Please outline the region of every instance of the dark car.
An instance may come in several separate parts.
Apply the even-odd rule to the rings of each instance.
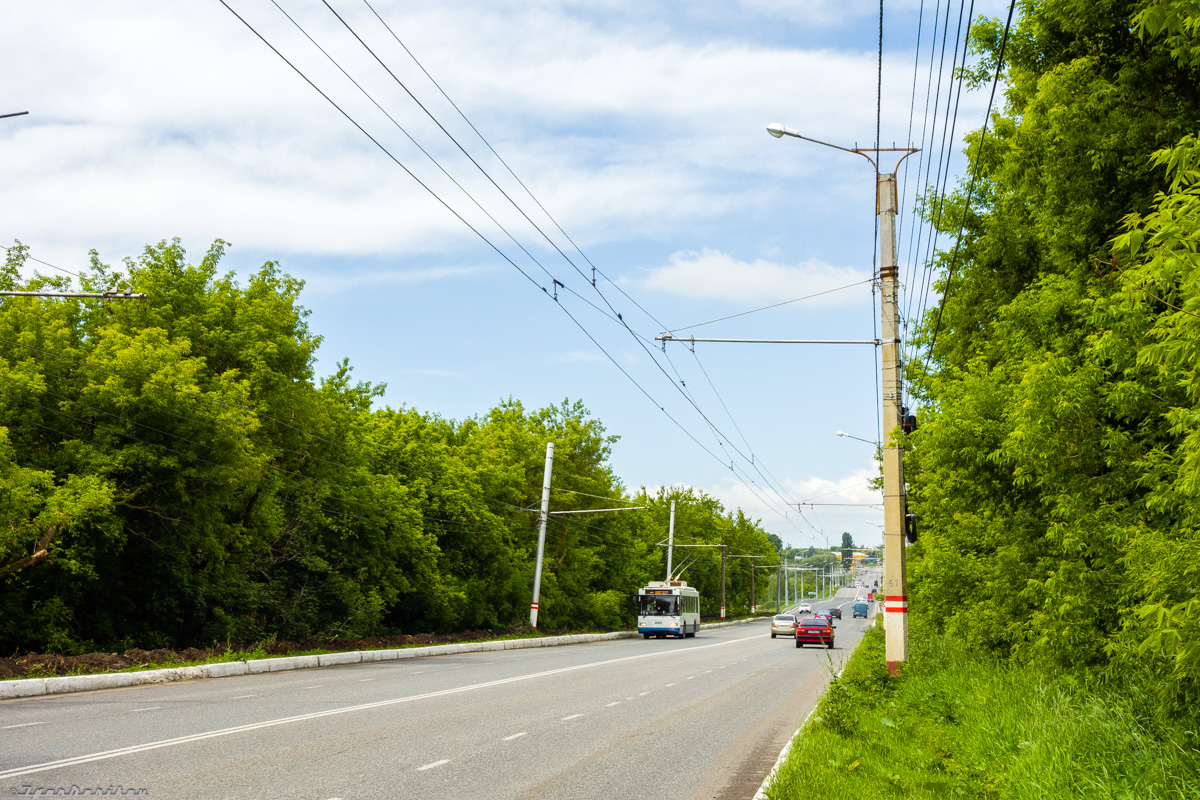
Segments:
[[[823,644],[831,650],[834,646],[834,632],[831,622],[826,617],[816,616],[800,620],[795,631],[795,639],[796,647],[803,647],[804,643],[815,644]]]
[[[853,617],[856,618],[860,616],[867,619],[869,607],[867,603],[861,601],[855,603],[853,607]]]
[[[827,610],[830,616],[835,619],[842,620],[842,609],[835,607]]]

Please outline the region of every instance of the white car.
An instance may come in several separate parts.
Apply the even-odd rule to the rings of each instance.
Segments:
[[[811,613],[811,605],[807,602],[802,602],[799,604],[798,611],[800,613]]]

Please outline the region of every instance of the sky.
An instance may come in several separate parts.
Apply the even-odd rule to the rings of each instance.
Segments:
[[[859,156],[799,140],[771,138],[764,126],[778,121],[811,137],[847,147],[872,146],[878,120],[883,146],[927,145],[900,168],[901,303],[912,317],[922,306],[927,231],[911,223],[914,194],[943,168],[951,184],[963,178],[962,134],[984,123],[987,89],[957,95],[954,133],[945,132],[960,3],[888,2],[884,13],[882,90],[879,94],[879,5],[855,0],[640,2],[636,0],[443,0],[235,0],[182,3],[62,0],[7,8],[0,113],[29,112],[0,122],[0,244],[22,241],[36,258],[70,272],[85,268],[91,248],[113,266],[155,242],[179,237],[195,263],[218,237],[231,244],[222,267],[245,277],[270,260],[307,283],[301,299],[322,342],[315,370],[323,376],[348,357],[356,379],[387,386],[382,402],[458,420],[481,414],[510,397],[530,409],[579,399],[614,437],[611,464],[626,488],[686,485],[708,492],[794,546],[840,544],[843,530],[867,546],[882,540],[880,494],[870,488],[880,416],[874,346],[666,342],[654,337],[871,340],[876,337],[874,173]],[[975,15],[1000,16],[1006,7],[993,0],[971,3]]]

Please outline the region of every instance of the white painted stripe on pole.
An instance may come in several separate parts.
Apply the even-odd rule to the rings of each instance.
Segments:
[[[47,762],[0,771],[0,780],[114,758],[162,748],[192,743],[214,738],[348,713],[373,709],[422,700],[451,695],[608,665],[656,657],[693,653],[698,650],[719,647],[737,643],[755,642],[758,638],[748,636],[707,645],[701,645],[684,649],[664,650],[565,667],[415,695],[332,709],[209,731]]]

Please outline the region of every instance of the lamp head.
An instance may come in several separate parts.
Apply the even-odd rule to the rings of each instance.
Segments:
[[[844,432],[839,430],[840,431],[836,431],[836,435],[840,437],[844,437],[848,436],[848,434]]]
[[[785,126],[780,123],[772,123],[767,126],[767,130],[769,134],[776,138],[780,138],[785,135],[796,137],[799,137],[799,132]]]

